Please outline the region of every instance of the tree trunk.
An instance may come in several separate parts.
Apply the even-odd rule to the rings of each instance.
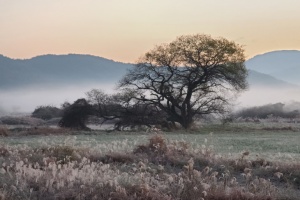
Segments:
[[[192,118],[190,117],[185,117],[183,116],[181,120],[179,122],[182,126],[185,130],[186,128],[186,130],[190,128],[193,122]]]

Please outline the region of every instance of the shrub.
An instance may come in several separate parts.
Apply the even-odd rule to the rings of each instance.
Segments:
[[[62,110],[53,106],[38,106],[33,112],[31,116],[37,118],[39,118],[45,120],[49,120],[53,118],[61,117],[62,115]]]
[[[168,150],[165,140],[162,135],[156,134],[149,139],[149,144],[147,145],[139,145],[134,151],[134,153],[145,153],[149,154],[150,153],[154,153],[163,154],[167,152]]]
[[[62,118],[59,123],[59,126],[69,128],[85,130],[90,130],[86,125],[89,115],[95,114],[94,113],[94,111],[91,105],[84,99],[78,99],[71,105],[67,106],[64,110]]]

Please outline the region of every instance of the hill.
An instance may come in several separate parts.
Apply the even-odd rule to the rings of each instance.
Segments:
[[[279,51],[275,51],[255,56],[247,61],[246,65],[248,69],[267,74],[275,77],[275,78],[283,80],[292,83],[300,85],[300,51],[294,50],[283,50]]]
[[[276,78],[270,75],[263,73],[258,72],[254,70],[248,70],[248,81],[250,88],[254,88],[257,87],[262,88],[285,89],[300,89],[300,88],[298,85],[287,82]]]
[[[111,60],[96,56],[75,54],[70,54],[68,55],[45,55],[23,60],[19,59],[13,59],[6,57],[0,55],[0,89],[13,89],[40,85],[51,86],[68,86],[92,83],[105,84],[116,84],[132,65]],[[279,53],[274,52],[272,53],[258,56],[251,59],[246,62],[246,66],[250,69],[248,80],[250,86],[260,86],[281,88],[290,87],[294,87],[296,86],[285,81],[275,78],[271,74],[282,72],[282,67],[271,67],[277,63],[272,61],[273,55]],[[292,70],[294,65],[286,69]],[[283,52],[285,54],[292,56],[287,52]],[[293,73],[296,76],[300,75],[300,71],[299,74]],[[294,51],[298,55],[300,52]],[[293,63],[296,63],[295,58]],[[300,62],[300,56],[299,57],[299,64]]]
[[[100,57],[88,55],[68,54],[70,55],[45,55],[23,60],[19,59],[11,59],[0,55],[0,89],[10,89],[40,85],[60,86],[84,84],[92,82],[103,83],[115,83],[125,74],[127,69],[133,65],[113,61]]]

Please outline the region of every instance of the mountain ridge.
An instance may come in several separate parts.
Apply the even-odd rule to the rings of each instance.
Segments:
[[[55,57],[72,56],[85,56],[94,58],[99,59],[101,59],[118,63],[131,64],[133,63],[125,63],[120,61],[116,61],[112,59],[107,58],[100,56],[98,56],[90,54],[80,54],[76,53],[60,54],[54,54],[48,53],[50,54],[44,54],[35,56],[28,58],[13,58],[6,56],[2,54],[0,54],[0,60],[2,56],[2,58],[5,58],[11,60],[19,61],[23,61],[37,59],[45,57]]]
[[[298,50],[277,50],[279,51],[275,51],[269,52],[255,56],[251,58],[245,62],[247,68],[253,70],[270,75],[278,79],[284,80],[284,81],[299,85],[300,85],[300,51]]]
[[[36,56],[28,59],[13,59],[0,54],[0,71],[2,72],[0,75],[0,89],[10,89],[38,84],[45,85],[66,85],[79,84],[91,82],[97,82],[100,84],[118,82],[126,72],[129,69],[133,66],[133,64],[120,62],[98,56],[86,54],[75,54],[71,53],[69,54],[61,54],[63,55],[49,54]],[[287,51],[280,51],[270,52],[255,56],[245,62],[246,66],[249,70],[249,74],[248,81],[252,87],[256,86],[277,87],[283,88],[288,87],[300,87],[296,83],[285,80],[272,75],[272,73],[264,73],[265,69],[260,69],[261,64],[261,59],[266,55],[274,55],[283,52],[288,54],[292,52],[300,57],[300,51],[295,50],[291,51],[285,50]]]
[[[118,81],[132,65],[132,64],[118,62],[97,56],[77,54],[57,55],[48,54],[34,57],[30,59],[11,59],[4,56],[0,57],[0,71],[2,72],[0,75],[0,88],[7,88],[5,89],[30,85],[47,83],[59,84],[65,85],[75,83],[97,82],[101,83],[109,81]]]
[[[254,70],[248,70],[248,82],[250,83],[250,87],[275,87],[279,89],[283,89],[287,88],[294,89],[300,89],[300,87],[299,85],[290,83],[276,78],[270,75],[264,73],[258,72]]]

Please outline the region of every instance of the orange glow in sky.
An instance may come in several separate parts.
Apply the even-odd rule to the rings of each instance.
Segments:
[[[29,58],[44,54],[63,54],[74,53],[95,55],[123,62],[134,62],[142,55],[156,45],[174,40],[177,36],[198,33],[209,34],[215,37],[224,37],[244,46],[247,58],[269,51],[285,49],[300,49],[300,11],[300,0],[253,0],[249,1],[235,0],[130,0],[36,0],[19,1],[15,0],[0,0],[0,54],[13,58]]]

